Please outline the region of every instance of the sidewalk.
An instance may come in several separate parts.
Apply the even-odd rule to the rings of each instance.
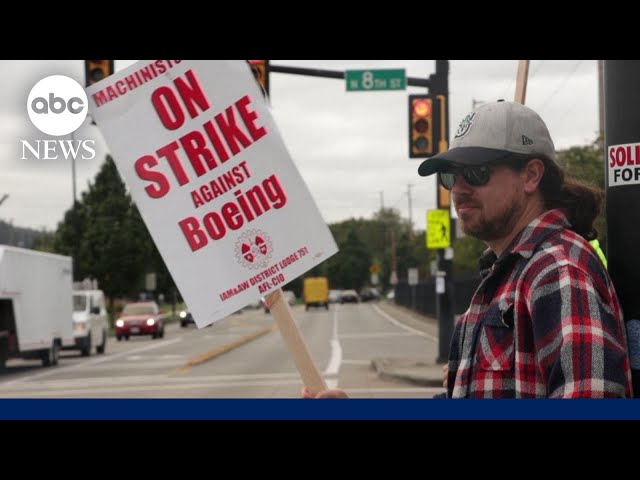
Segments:
[[[390,358],[382,357],[372,359],[371,366],[377,372],[379,377],[386,379],[393,379],[419,385],[433,387],[442,387],[443,377],[443,364],[436,362],[436,358],[429,358],[425,356],[420,358]],[[433,337],[438,338],[438,319],[423,315],[402,306],[386,301],[374,304],[384,312],[412,328],[419,330]]]

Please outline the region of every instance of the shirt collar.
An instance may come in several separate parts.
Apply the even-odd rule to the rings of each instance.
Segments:
[[[507,247],[499,259],[491,249],[485,250],[479,260],[479,267],[481,275],[485,276],[493,265],[512,254],[518,254],[525,258],[531,258],[537,247],[556,231],[571,227],[564,210],[558,209],[552,209],[544,212],[525,227],[513,240],[509,247]]]

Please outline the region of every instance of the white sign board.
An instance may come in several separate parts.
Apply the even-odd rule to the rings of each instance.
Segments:
[[[625,185],[631,185],[640,184],[640,143],[628,144],[614,145],[607,147],[608,183],[608,187],[615,187]]]
[[[419,282],[419,272],[417,268],[409,268],[408,271],[408,283],[410,286],[414,286],[418,284]]]
[[[184,60],[156,60],[139,62],[87,88],[90,112],[106,140],[119,172],[126,184],[158,248],[198,326],[202,327],[225,317],[258,298],[277,290],[337,252],[337,245],[290,156],[262,94],[245,60],[188,61]]]

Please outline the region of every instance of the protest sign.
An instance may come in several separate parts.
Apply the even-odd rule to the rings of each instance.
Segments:
[[[183,60],[156,60],[139,62],[87,88],[91,115],[103,134],[118,168],[158,248],[198,326],[202,327],[225,317],[258,298],[270,294],[334,254],[338,247],[291,158],[248,64],[243,60],[189,61]]]

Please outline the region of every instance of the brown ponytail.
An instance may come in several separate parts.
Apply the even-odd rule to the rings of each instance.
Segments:
[[[600,188],[592,184],[574,178],[566,177],[564,171],[554,162],[544,158],[545,172],[539,187],[547,209],[561,208],[566,210],[568,219],[572,226],[572,230],[579,234],[589,241],[597,238],[597,232],[594,223],[601,211],[604,194]]]

